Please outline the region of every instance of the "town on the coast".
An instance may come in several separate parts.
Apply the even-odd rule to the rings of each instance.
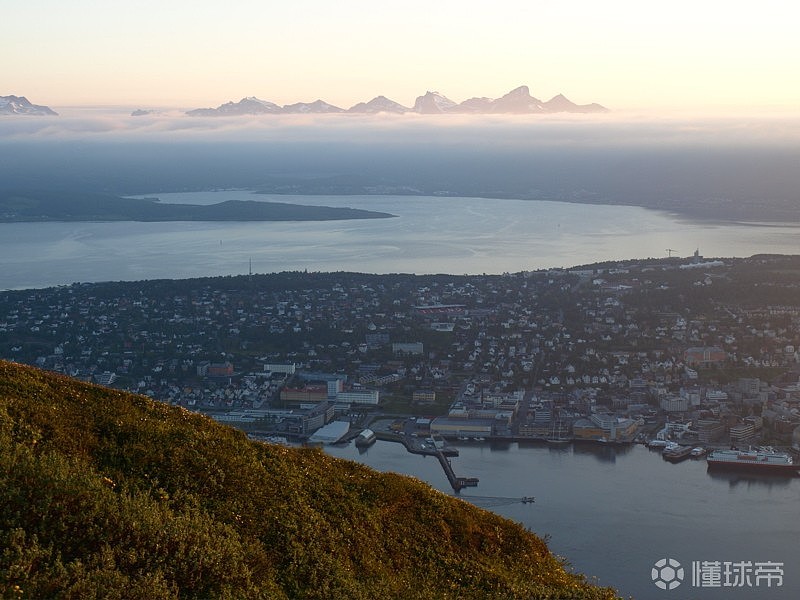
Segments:
[[[399,441],[412,452],[439,455],[446,470],[457,443],[518,441],[611,444],[649,443],[673,463],[718,449],[714,463],[796,469],[790,455],[800,447],[800,257],[763,255],[745,259],[704,259],[697,251],[694,256],[619,262],[500,275],[430,275],[291,272],[201,279],[75,284],[51,288],[0,292],[0,356],[107,386],[128,390],[209,415],[261,439],[368,445],[377,438]],[[452,474],[454,489],[478,483]]]

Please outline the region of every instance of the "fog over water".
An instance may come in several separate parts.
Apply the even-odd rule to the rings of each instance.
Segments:
[[[125,194],[234,188],[244,188],[291,193],[357,193],[391,192],[578,201],[689,210],[710,202],[717,210],[706,216],[722,219],[737,218],[736,206],[744,204],[766,207],[788,204],[797,210],[800,174],[796,168],[800,118],[783,116],[735,118],[663,117],[656,118],[627,115],[440,116],[384,115],[373,116],[333,115],[195,118],[168,113],[136,118],[111,110],[65,110],[63,118],[0,118],[0,190],[50,189],[79,190]]]
[[[800,122],[796,116],[712,117],[609,115],[486,116],[338,115],[194,118],[170,111],[134,118],[122,109],[62,109],[60,118],[0,118],[0,195],[8,197],[44,190],[78,198],[83,192],[160,197],[161,201],[204,202],[240,198],[373,209],[398,215],[390,220],[280,223],[0,223],[1,289],[86,281],[238,274],[248,272],[250,260],[258,273],[291,269],[470,273],[514,271],[589,263],[601,260],[666,256],[668,247],[685,256],[698,249],[706,256],[747,256],[758,253],[797,253],[794,224],[800,223],[800,169],[796,169]],[[180,198],[167,194],[232,188],[282,194],[275,196],[230,192]]]

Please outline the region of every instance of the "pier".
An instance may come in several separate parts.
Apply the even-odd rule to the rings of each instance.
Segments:
[[[479,478],[457,476],[448,457],[458,456],[458,450],[443,443],[430,440],[426,441],[403,434],[390,434],[383,432],[376,432],[377,438],[389,441],[401,442],[409,453],[427,456],[434,456],[438,459],[449,482],[454,491],[457,492],[466,487],[476,487],[479,482]]]

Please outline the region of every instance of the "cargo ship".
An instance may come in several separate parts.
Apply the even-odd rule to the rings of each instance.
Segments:
[[[794,463],[792,457],[785,453],[779,452],[770,447],[760,447],[756,449],[740,450],[733,449],[729,450],[714,450],[708,454],[707,459],[708,469],[715,469],[746,470],[754,472],[759,472],[792,476],[796,475],[800,466]]]

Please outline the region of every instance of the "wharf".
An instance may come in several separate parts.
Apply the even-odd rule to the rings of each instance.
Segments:
[[[457,476],[448,457],[457,456],[459,454],[457,449],[444,445],[440,445],[433,441],[420,442],[418,438],[410,438],[407,436],[402,436],[403,443],[409,452],[429,456],[435,456],[439,461],[450,484],[456,493],[465,487],[474,487],[478,485],[478,478],[469,478]]]
[[[460,477],[455,474],[451,463],[448,457],[453,457],[458,456],[459,452],[456,448],[446,446],[440,447],[436,444],[403,434],[396,434],[384,432],[376,432],[376,436],[381,440],[398,442],[404,445],[404,446],[409,453],[427,456],[433,456],[438,459],[453,490],[457,492],[466,487],[476,487],[479,482],[479,478],[469,477]]]
[[[450,460],[445,456],[443,451],[437,450],[436,455],[444,471],[453,490],[457,492],[466,487],[476,487],[479,481],[478,478],[457,477],[453,469]]]
[[[412,438],[406,435],[401,435],[398,440],[405,446],[408,452],[421,455],[430,456],[436,456],[439,454],[449,457],[455,457],[459,455],[458,449],[448,446],[439,447],[434,443],[417,438]]]

